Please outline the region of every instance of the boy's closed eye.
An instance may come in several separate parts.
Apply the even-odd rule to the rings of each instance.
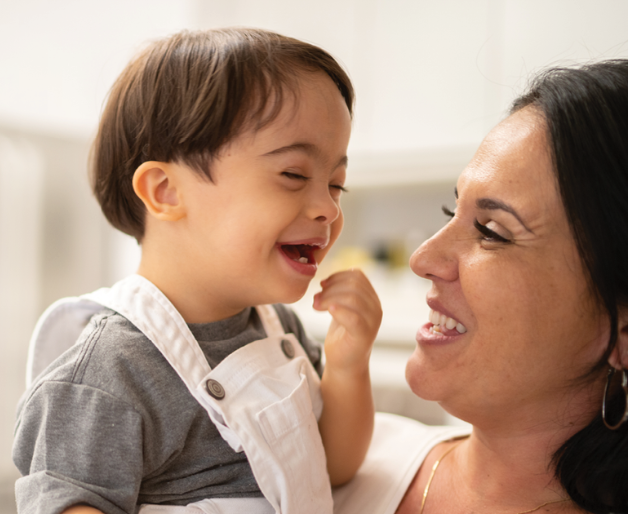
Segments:
[[[285,171],[281,173],[283,177],[284,176],[290,179],[299,180],[305,182],[311,179],[308,177],[302,174],[292,171]]]
[[[312,179],[310,177],[294,171],[285,171],[280,174],[284,177],[296,182],[302,182],[304,183]],[[348,191],[343,185],[339,184],[334,184],[329,184],[329,188],[337,192],[338,194],[343,193],[347,193]]]
[[[287,190],[294,191],[300,191],[305,188],[310,181],[310,177],[306,175],[301,172],[293,170],[288,170],[280,173],[280,182]]]

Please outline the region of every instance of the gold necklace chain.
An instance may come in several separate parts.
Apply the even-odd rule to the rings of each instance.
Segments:
[[[418,514],[423,514],[423,512],[426,501],[431,484],[434,477],[437,469],[444,458],[464,441],[461,441],[456,444],[452,446],[435,462],[433,466],[424,491],[420,510]],[[523,511],[516,514],[528,514],[534,512],[547,505],[555,503],[560,503],[569,501],[569,499],[560,499],[546,502],[536,507],[529,510]]]

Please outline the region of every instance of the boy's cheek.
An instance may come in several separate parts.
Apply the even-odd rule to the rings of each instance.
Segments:
[[[330,242],[326,248],[322,250],[318,250],[314,252],[314,258],[317,264],[320,264],[324,259],[327,254],[333,243],[334,242],[330,240]]]
[[[344,221],[342,211],[340,211],[338,218],[332,222],[331,226],[329,243],[324,249],[318,250],[314,252],[314,256],[318,265],[322,262],[329,251],[338,238],[342,230]]]
[[[342,230],[344,223],[344,215],[341,209],[338,216],[334,221],[331,226],[330,241],[328,245],[325,250],[329,250],[330,247],[335,243],[339,236]]]

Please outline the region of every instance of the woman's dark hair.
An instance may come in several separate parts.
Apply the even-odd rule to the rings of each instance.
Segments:
[[[155,41],[127,65],[113,86],[101,118],[99,129],[92,148],[91,176],[92,188],[104,214],[112,225],[139,240],[143,238],[145,209],[131,186],[135,170],[145,161],[181,162],[211,180],[210,162],[224,146],[246,129],[258,129],[273,121],[279,113],[287,96],[298,100],[299,79],[308,73],[324,73],[335,83],[351,115],[354,101],[354,91],[348,75],[331,55],[314,45],[264,30],[248,28],[229,28],[194,32],[184,31],[167,38]]]
[[[607,359],[618,340],[618,306],[628,306],[628,60],[610,60],[575,68],[554,68],[543,72],[532,83],[528,91],[514,102],[511,112],[530,106],[538,111],[546,123],[557,181],[565,210],[589,283],[607,314],[610,324],[610,337],[606,354],[591,373],[599,376],[608,365]],[[628,513],[628,422],[615,431],[604,426],[600,413],[588,426],[569,439],[554,455],[556,475],[573,500],[581,507],[593,513]]]

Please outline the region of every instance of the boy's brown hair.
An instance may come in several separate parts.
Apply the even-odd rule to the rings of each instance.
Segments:
[[[354,98],[353,87],[346,73],[327,52],[311,44],[263,30],[247,28],[226,29],[192,32],[185,31],[153,43],[129,63],[113,86],[101,118],[98,132],[92,148],[91,169],[92,188],[104,214],[112,225],[140,241],[144,234],[145,208],[133,190],[132,181],[135,170],[145,161],[182,162],[211,181],[210,164],[221,148],[247,128],[260,128],[272,121],[281,111],[285,93],[297,97],[297,76],[303,72],[324,72],[335,82],[351,114]]]

